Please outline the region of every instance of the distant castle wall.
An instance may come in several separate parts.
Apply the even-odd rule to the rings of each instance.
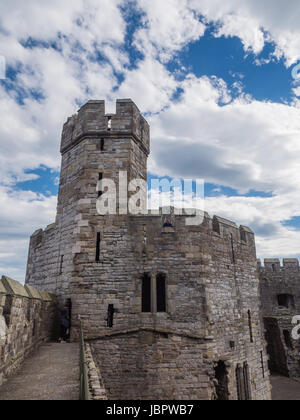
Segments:
[[[292,323],[293,316],[300,315],[300,269],[298,259],[283,259],[282,266],[279,259],[264,259],[264,267],[258,259],[258,270],[260,282],[260,289],[261,307],[267,337],[270,371],[281,374],[300,380],[300,343],[292,338],[292,331],[294,327]]]
[[[283,259],[283,263],[281,266],[280,259],[265,259],[263,267],[260,260],[258,260],[258,269],[260,280],[260,291],[262,308],[264,316],[273,315],[280,315],[284,314],[295,315],[300,315],[300,269],[298,259]],[[284,297],[284,296],[286,296],[286,302]]]
[[[19,283],[5,276],[4,275],[0,281],[0,385],[3,383],[4,379],[17,370],[27,355],[39,346],[43,342],[48,340],[54,337],[56,333],[55,328],[55,321],[57,316],[55,298],[47,292],[37,290],[27,285],[25,287]]]

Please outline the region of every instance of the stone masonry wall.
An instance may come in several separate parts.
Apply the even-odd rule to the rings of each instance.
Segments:
[[[54,337],[56,333],[55,328],[55,322],[57,317],[55,300],[53,296],[46,292],[39,292],[35,289],[29,286],[23,286],[19,283],[7,277],[3,276],[0,282],[0,385],[3,383],[4,379],[17,370],[27,355],[39,346],[43,342],[48,340]]]
[[[101,373],[107,394],[109,399],[127,399],[139,400],[148,399],[169,400],[173,399],[184,400],[194,399],[199,400],[209,400],[214,398],[213,365],[208,357],[206,343],[202,341],[174,334],[165,334],[149,331],[140,331],[135,333],[123,334],[101,340],[97,340],[90,343],[94,357]]]
[[[139,381],[147,383],[148,373],[142,369],[143,364],[139,360],[139,342],[136,336],[131,336],[134,330],[139,334],[146,328],[171,337],[189,334],[199,341],[205,341],[211,369],[221,360],[227,365],[229,399],[237,399],[236,367],[247,363],[249,367],[249,377],[252,399],[268,399],[270,395],[269,377],[266,352],[259,311],[258,288],[254,234],[247,228],[238,229],[234,223],[218,218],[211,220],[207,214],[202,226],[187,226],[183,216],[173,217],[173,229],[163,229],[163,216],[132,217],[122,227],[122,235],[115,221],[105,219],[101,222],[108,225],[103,230],[101,262],[96,265],[91,256],[89,263],[82,263],[80,285],[73,293],[74,313],[79,313],[87,338],[96,341],[91,346],[104,380],[117,382],[121,394],[132,395],[137,392],[124,375],[117,368],[129,352],[132,356],[130,375],[132,382]],[[141,313],[141,281],[144,271],[154,279],[159,272],[166,273],[167,289],[167,310],[163,313]],[[179,375],[170,374],[168,381],[176,396],[191,388]],[[193,339],[188,350],[191,360],[190,370],[194,372],[193,356],[199,354],[199,345]],[[109,304],[113,304],[116,310],[113,328],[107,326],[107,309]],[[112,362],[116,367],[107,379],[108,371],[102,366],[107,362],[105,347]],[[116,336],[127,331],[128,335],[119,339],[118,349],[115,353],[107,342],[109,336],[112,342],[118,342]],[[195,374],[205,377],[208,385],[211,376],[203,366],[197,365],[199,369]],[[173,341],[162,340],[160,347],[166,346],[165,353],[170,354],[168,347]],[[179,363],[181,355],[179,350],[170,363]],[[152,353],[152,347],[145,344],[143,351]],[[197,384],[193,392],[200,394]],[[249,311],[251,318],[251,337],[249,323]],[[206,399],[211,391],[207,385]],[[155,365],[155,358],[150,360]]]
[[[261,308],[264,319],[268,348],[270,369],[275,372],[300,380],[300,340],[293,340],[292,335],[293,326],[292,321],[293,316],[300,315],[300,274],[299,261],[296,259],[284,259],[282,266],[279,259],[265,259],[263,267],[258,260],[258,268],[260,280],[260,286]],[[287,296],[282,300],[278,300],[278,296]]]

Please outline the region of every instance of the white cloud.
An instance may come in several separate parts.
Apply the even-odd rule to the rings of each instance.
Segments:
[[[30,191],[24,191],[14,190],[6,187],[0,186],[0,229],[1,233],[0,244],[0,277],[2,273],[24,282],[24,271],[26,266],[29,241],[29,237],[34,231],[55,221],[56,205],[56,197],[46,197],[41,194],[37,194]]]
[[[126,72],[126,76],[124,81],[115,94],[114,97],[134,97],[141,110],[144,112],[149,112],[153,113],[160,112],[165,107],[170,104],[170,100],[178,85],[172,74],[170,74],[162,64],[149,58],[147,58],[139,63],[137,69]]]
[[[156,57],[158,55],[163,62],[172,58],[173,54],[181,49],[190,42],[197,40],[204,34],[206,26],[200,20],[199,14],[193,9],[189,7],[189,0],[153,0],[150,2],[147,0],[138,0],[137,4],[144,13],[143,23],[144,27],[135,33],[135,44],[144,54]]]
[[[298,191],[299,180],[299,164],[297,156],[300,150],[298,135],[300,129],[299,110],[293,106],[268,102],[261,102],[241,97],[226,105],[220,106],[220,99],[229,95],[224,88],[224,84],[213,81],[205,77],[199,78],[192,76],[183,82],[181,86],[184,92],[179,102],[174,103],[162,113],[151,118],[152,132],[153,136],[152,147],[153,152],[150,169],[163,175],[182,176],[204,177],[208,182],[230,186],[244,192],[253,189],[260,191],[271,191],[278,193],[288,190]]]
[[[299,26],[300,12],[300,5],[298,0],[289,0],[288,7],[286,0],[238,0],[190,0],[189,5],[195,10],[204,14],[209,21],[216,22],[220,24],[218,35],[233,36],[239,37],[242,41],[246,50],[250,47],[256,54],[261,51],[266,40],[272,40],[277,46],[276,52],[277,56],[284,55],[288,66],[296,62],[300,59],[300,30]]]
[[[240,97],[233,101],[225,82],[219,79],[198,78],[190,74],[180,83],[164,64],[191,42],[199,39],[204,33],[207,21],[218,24],[215,36],[239,36],[246,50],[252,49],[258,55],[267,40],[275,41],[277,56],[283,53],[288,65],[300,59],[299,1],[290,0],[288,8],[285,1],[224,0],[138,0],[137,5],[143,13],[143,27],[138,27],[132,42],[145,57],[133,66],[125,49],[126,23],[119,6],[131,7],[135,3],[118,0],[72,0],[44,2],[37,0],[13,0],[0,3],[0,51],[5,57],[9,66],[18,67],[20,71],[8,91],[0,85],[0,178],[0,224],[5,240],[0,243],[0,269],[20,278],[27,252],[27,238],[36,227],[45,226],[53,220],[56,198],[14,192],[11,188],[15,181],[33,178],[24,170],[42,165],[58,169],[60,132],[64,121],[77,110],[78,104],[92,98],[99,99],[106,98],[109,106],[116,97],[131,97],[143,112],[158,113],[150,118],[152,134],[152,151],[150,169],[161,174],[202,178],[217,184],[228,185],[244,192],[250,189],[272,191],[275,197],[258,199],[217,197],[207,203],[217,213],[253,226],[258,231],[258,248],[261,255],[296,254],[299,233],[280,225],[281,220],[299,215],[296,199],[299,195],[299,165],[297,159],[299,152],[299,100],[290,105],[260,102],[242,94],[242,84],[235,84]],[[178,88],[184,89],[180,101],[171,103],[171,99]],[[23,47],[29,37],[40,42],[30,49]],[[105,62],[96,61],[99,54],[107,58]],[[124,82],[120,83],[116,73],[122,76]],[[16,264],[15,254],[22,255]],[[295,88],[294,95],[299,97],[299,90]]]

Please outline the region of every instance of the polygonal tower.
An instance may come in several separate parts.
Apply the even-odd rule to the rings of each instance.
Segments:
[[[96,211],[96,202],[100,194],[97,190],[97,182],[103,178],[114,180],[118,192],[120,170],[127,173],[128,182],[135,178],[147,179],[147,158],[149,154],[149,126],[134,103],[129,99],[116,100],[116,114],[105,114],[105,101],[91,100],[66,122],[63,128],[61,144],[62,159],[56,222],[45,229],[36,231],[31,238],[26,279],[26,282],[39,287],[46,287],[58,296],[71,298],[73,287],[77,285],[78,273],[82,270],[78,267],[84,262],[89,262],[98,268],[99,264],[95,255],[95,244],[103,242],[102,232],[104,228],[103,220]],[[116,218],[112,216],[107,218],[106,223],[111,223]]]

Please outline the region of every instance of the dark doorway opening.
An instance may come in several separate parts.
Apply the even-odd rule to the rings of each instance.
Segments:
[[[228,373],[224,362],[223,361],[219,361],[216,367],[214,368],[215,372],[215,377],[217,381],[216,388],[216,394],[217,400],[228,400],[229,398],[228,385]]]

